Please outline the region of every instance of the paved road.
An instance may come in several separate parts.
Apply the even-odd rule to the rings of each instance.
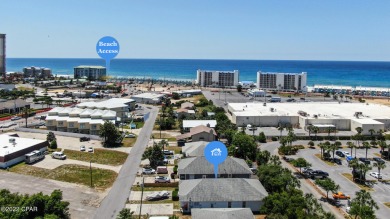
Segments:
[[[317,199],[317,200],[322,197],[321,196],[314,188],[305,181],[305,179],[300,179],[301,185],[300,189],[305,193],[310,193],[314,195]],[[280,145],[280,143],[278,142],[269,142],[271,143],[262,144],[260,149],[269,151],[272,155],[278,155],[277,150],[277,149]],[[325,211],[333,213],[338,219],[344,219],[343,215],[332,206],[327,203],[321,202],[319,201]],[[282,161],[282,166],[288,168],[294,172],[294,169],[288,164],[283,160]],[[296,141],[298,142],[294,142],[294,144],[300,144],[304,142]]]
[[[116,180],[113,185],[113,186],[108,194],[104,199],[95,214],[94,218],[98,219],[103,218],[107,219],[110,218],[116,218],[117,214],[124,208],[127,200],[130,195],[130,189],[133,184],[134,183],[141,159],[143,153],[146,147],[151,135],[156,117],[157,117],[158,109],[155,107],[151,107],[149,117],[141,131],[134,146],[133,146],[129,156],[126,161],[123,165]]]

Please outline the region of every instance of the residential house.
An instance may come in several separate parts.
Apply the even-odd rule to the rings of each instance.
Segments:
[[[194,110],[190,110],[185,108],[181,108],[176,110],[176,117],[180,119],[189,118],[194,118],[195,116],[195,112]]]
[[[190,102],[185,102],[181,104],[181,109],[194,109],[194,104]]]
[[[206,159],[203,155],[198,157],[192,157],[183,159],[179,161],[178,168],[178,175],[181,180],[195,179],[206,178],[215,178],[214,169],[214,165],[208,161]],[[237,158],[231,157],[227,157],[225,161],[218,165],[218,178],[251,178],[252,174],[253,174],[245,160]]]
[[[255,218],[250,208],[202,208],[204,209],[198,208],[193,208],[191,211],[191,218],[194,219],[202,219],[206,218],[219,219],[253,219]]]
[[[179,195],[180,205],[184,213],[191,213],[191,209],[218,208],[249,208],[253,213],[258,213],[263,203],[262,201],[268,194],[258,179],[234,178],[225,178],[211,179],[207,178],[205,179],[184,180],[179,183]]]
[[[185,143],[185,146],[182,147],[182,153],[187,157],[193,157],[204,156],[204,150],[208,143],[210,142],[202,141],[196,141],[198,142],[193,142]]]
[[[203,125],[199,125],[190,129],[190,132],[177,136],[176,137],[177,140],[184,140],[186,141],[191,140],[192,142],[201,141],[210,141],[208,142],[214,141],[217,139],[217,135],[214,129]]]

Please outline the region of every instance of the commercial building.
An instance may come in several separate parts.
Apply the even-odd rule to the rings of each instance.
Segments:
[[[26,108],[30,108],[30,103],[27,103],[25,100],[21,99],[10,100],[0,99],[0,113],[9,113],[11,114],[18,113],[22,112],[23,108],[28,107]]]
[[[48,78],[52,76],[52,70],[49,68],[41,67],[37,67],[31,66],[33,67],[24,67],[23,70],[23,76],[26,78],[32,77],[35,78]]]
[[[205,87],[228,87],[237,86],[239,83],[239,72],[238,70],[230,71],[219,71],[201,70],[197,70],[197,82],[200,86]]]
[[[258,179],[230,178],[218,178],[216,179],[207,178],[203,179],[184,180],[179,183],[179,195],[180,205],[183,210],[183,213],[191,213],[191,210],[195,208],[249,208],[253,213],[258,213],[263,203],[263,200],[268,194]]]
[[[165,94],[151,93],[143,93],[141,94],[135,95],[131,97],[134,100],[138,103],[152,104],[156,104],[161,103],[163,99],[164,99],[166,95]]]
[[[298,73],[284,73],[264,72],[258,71],[257,74],[257,88],[262,89],[280,90],[287,91],[306,91],[307,89],[307,74],[306,72]]]
[[[102,66],[78,66],[74,68],[74,78],[80,78],[85,77],[89,79],[90,80],[100,80],[101,78],[106,76],[106,68]]]
[[[350,95],[371,96],[386,97],[390,97],[390,87],[387,88],[383,87],[375,87],[351,86],[331,85],[314,85],[314,87],[311,87],[311,91],[317,93],[328,93],[326,92],[332,93]]]
[[[8,133],[0,135],[0,168],[6,168],[10,166],[14,165],[25,160],[25,155],[35,150],[38,150],[43,152],[46,151],[49,144],[47,141],[34,139],[25,138],[21,138],[16,134]]]
[[[6,68],[6,34],[0,34],[0,75],[5,78]]]
[[[290,125],[293,127],[306,129],[310,125],[316,126],[320,128],[324,128],[333,127],[338,130],[355,131],[356,126],[363,128],[363,134],[369,134],[370,129],[377,131],[381,130],[385,131],[390,129],[390,107],[376,104],[356,103],[345,103],[302,102],[298,103],[269,103],[265,104],[261,103],[229,103],[228,110],[232,117],[232,122],[239,126],[245,126],[249,124],[262,127],[274,127]]]

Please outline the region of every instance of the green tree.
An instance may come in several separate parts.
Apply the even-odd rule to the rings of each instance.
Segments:
[[[300,181],[295,177],[294,177],[289,169],[281,167],[278,163],[278,165],[270,164],[266,164],[268,165],[260,165],[258,168],[258,176],[260,181],[266,190],[270,193],[277,193],[288,190],[290,188],[292,188],[300,186]]]
[[[180,95],[178,93],[174,92],[172,94],[172,99],[177,100],[181,99],[180,98]]]
[[[349,149],[350,147],[351,151],[350,155],[352,156],[353,152],[353,148],[355,148],[356,147],[354,143],[349,141],[348,140],[347,145]]]
[[[241,92],[242,90],[242,85],[237,85],[237,92]]]
[[[56,140],[52,140],[54,141],[50,142],[50,148],[53,149],[57,149],[57,144]]]
[[[47,138],[46,139],[49,143],[55,140],[56,140],[55,134],[53,132],[49,132],[47,135]]]
[[[104,140],[103,145],[106,147],[111,147],[115,145],[117,140],[119,139],[121,135],[118,130],[113,123],[109,121],[105,121],[103,125],[100,125],[99,136],[103,138]]]
[[[241,158],[244,159],[248,159],[255,160],[256,154],[256,144],[253,138],[254,137],[249,136],[244,133],[240,132],[238,132],[233,136],[232,145],[237,148],[235,155],[235,157]]]
[[[335,144],[331,144],[329,147],[330,151],[332,151],[333,157],[333,163],[334,161],[335,155],[335,151],[338,150],[338,146]]]
[[[258,150],[256,156],[256,160],[258,165],[267,164],[270,159],[271,155],[269,151],[263,150],[265,151]]]
[[[309,141],[308,144],[312,149],[315,145],[316,144],[312,141]]]
[[[365,157],[367,160],[368,150],[369,148],[370,150],[371,146],[368,142],[364,141],[363,144],[363,146],[365,149],[366,150]]]
[[[336,184],[333,180],[329,178],[324,178],[326,179],[316,179],[315,183],[325,190],[327,194],[327,199],[329,198],[328,194],[330,190],[332,193],[338,192],[336,191],[340,189],[340,186]]]
[[[278,129],[280,132],[280,139],[282,137],[282,133],[284,129],[284,127],[283,126],[279,126]]]
[[[162,149],[158,144],[154,144],[153,147],[148,147],[145,151],[142,157],[142,159],[149,159],[150,163],[150,167],[151,166],[154,168],[161,164],[164,159],[164,155]]]
[[[386,164],[383,162],[375,162],[373,165],[374,168],[375,166],[378,170],[379,175],[380,175],[380,171],[385,168],[386,168]]]
[[[313,131],[315,134],[315,138],[317,141],[317,135],[319,131],[319,128],[316,126],[313,127]]]
[[[311,167],[311,164],[303,158],[299,158],[295,160],[292,163],[294,166],[299,168],[300,174],[301,172],[301,168],[306,167]]]
[[[131,210],[127,208],[123,208],[119,213],[117,217],[117,219],[132,219],[136,217],[133,217],[134,211],[131,211]]]
[[[266,137],[264,133],[265,132],[260,132],[258,137],[258,141],[261,143],[266,143]]]
[[[363,219],[374,219],[376,218],[375,213],[375,209],[379,209],[378,205],[377,204],[372,198],[369,192],[368,192],[364,190],[359,190],[361,191],[356,192],[356,196],[351,202],[351,207],[349,213],[351,215],[355,216],[355,219],[358,217]]]

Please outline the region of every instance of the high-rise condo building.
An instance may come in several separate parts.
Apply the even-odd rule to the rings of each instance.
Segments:
[[[78,66],[74,68],[74,78],[79,78],[86,77],[90,80],[99,80],[106,76],[106,68],[102,66]]]
[[[0,72],[1,76],[5,77],[6,69],[6,34],[0,34]]]
[[[284,73],[264,72],[258,71],[257,74],[257,87],[261,89],[285,90],[288,91],[306,91],[307,89],[307,74],[306,72],[298,73]]]
[[[205,87],[220,87],[237,86],[239,82],[239,72],[238,70],[230,71],[217,71],[201,70],[197,70],[197,82],[200,86]]]

